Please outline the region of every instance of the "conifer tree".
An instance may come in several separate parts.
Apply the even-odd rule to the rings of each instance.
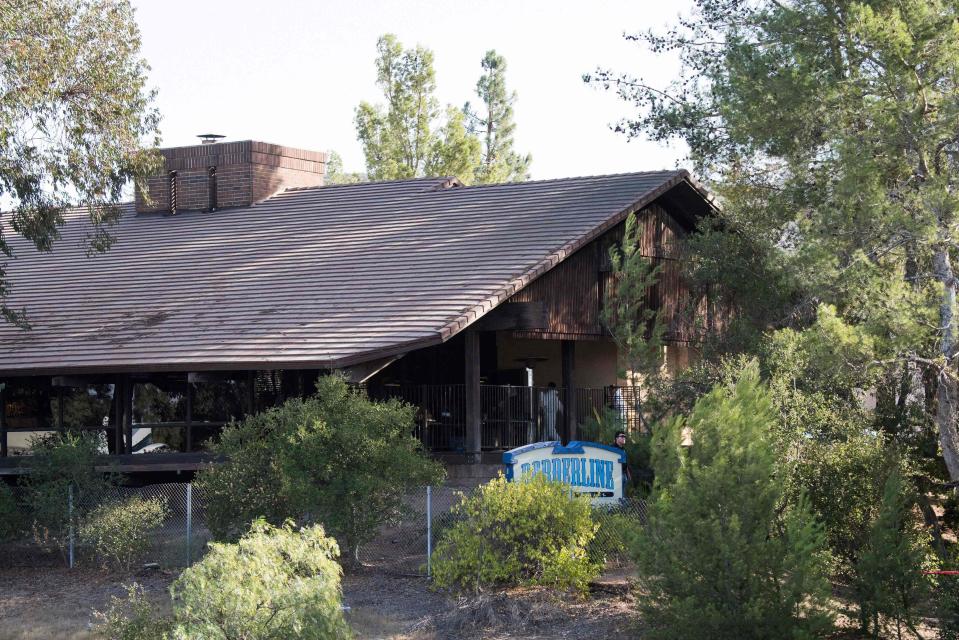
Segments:
[[[736,309],[736,317],[757,323],[754,337],[769,329],[808,326],[821,302],[835,304],[843,321],[869,328],[885,351],[875,365],[903,378],[907,396],[924,398],[950,478],[959,481],[959,336],[956,313],[959,284],[954,265],[959,253],[954,239],[959,225],[959,35],[956,0],[849,1],[845,0],[694,0],[694,12],[664,32],[630,36],[656,52],[677,52],[683,68],[666,87],[633,75],[600,70],[585,77],[617,92],[637,109],[616,128],[630,136],[684,140],[700,176],[712,181],[723,201],[722,226],[702,237],[696,263]]]
[[[620,368],[619,375],[627,379],[631,397],[627,399],[634,403],[641,425],[646,426],[641,404],[642,382],[657,374],[662,365],[665,327],[659,310],[652,308],[650,292],[658,280],[659,269],[642,251],[642,233],[635,214],[630,214],[625,222],[623,239],[620,244],[610,247],[609,252],[612,273],[615,279],[615,285],[608,293],[601,312],[601,318],[617,347]]]
[[[639,603],[650,628],[648,637],[660,639],[710,638],[715,639],[817,638],[830,628],[828,562],[824,535],[804,500],[779,516],[783,488],[774,472],[775,456],[771,440],[776,415],[767,391],[760,383],[757,365],[747,366],[733,388],[718,387],[697,402],[688,418],[679,417],[656,431],[653,456],[657,482],[650,504],[648,526],[639,532],[632,548],[647,595]],[[686,450],[680,445],[683,427],[692,428],[693,445]]]
[[[384,92],[385,106],[362,102],[356,110],[355,119],[357,134],[365,153],[368,177],[372,180],[387,180],[434,176],[454,175],[469,184],[480,159],[480,145],[478,140],[467,132],[460,115],[448,109],[445,124],[441,123],[439,104],[434,94],[436,87],[432,51],[419,46],[406,50],[393,34],[385,34],[377,42],[377,86]]]
[[[916,628],[918,615],[916,609],[929,595],[930,581],[921,571],[932,568],[934,563],[928,535],[916,520],[913,510],[914,501],[907,493],[908,489],[900,473],[894,470],[886,482],[879,515],[870,528],[865,548],[857,566],[856,592],[860,603],[860,618],[863,631],[875,638],[881,637],[886,622],[894,625],[897,638],[902,638],[903,628],[908,629],[915,637],[921,637]]]
[[[513,136],[515,129],[512,106],[516,99],[516,93],[507,91],[505,82],[506,60],[494,50],[488,50],[481,63],[484,72],[476,86],[476,92],[481,101],[482,113],[475,113],[468,102],[463,109],[468,116],[470,133],[481,136],[483,146],[481,164],[475,169],[475,182],[480,184],[522,181],[529,179],[530,154],[522,155],[513,150]]]

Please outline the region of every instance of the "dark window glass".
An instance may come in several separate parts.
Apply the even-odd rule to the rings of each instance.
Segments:
[[[18,429],[48,429],[57,427],[55,420],[57,413],[57,395],[52,390],[49,379],[40,379],[36,380],[7,380],[3,395],[5,406],[6,427],[11,430]]]
[[[113,405],[114,384],[90,384],[82,387],[68,387],[62,388],[63,400],[63,427],[68,428],[78,429],[101,428],[112,428],[115,421],[115,411]]]
[[[133,422],[137,425],[146,425],[170,423],[180,423],[186,420],[186,381],[164,381],[158,380],[151,382],[134,384],[133,403]]]
[[[241,418],[247,413],[248,397],[248,386],[246,380],[232,379],[214,381],[194,382],[193,422],[227,422]]]

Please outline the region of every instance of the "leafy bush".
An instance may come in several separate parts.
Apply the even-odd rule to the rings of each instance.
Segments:
[[[87,497],[103,491],[117,478],[108,477],[95,469],[96,459],[101,451],[103,434],[88,432],[75,433],[70,431],[32,439],[31,444],[33,451],[30,462],[30,473],[21,480],[26,489],[26,500],[34,519],[33,529],[38,541],[62,548],[66,542],[70,520],[68,506],[68,496],[72,486],[75,518],[79,517]]]
[[[125,599],[112,596],[108,609],[104,612],[94,611],[94,617],[97,622],[95,630],[97,636],[106,640],[166,640],[172,637],[173,621],[171,617],[160,614],[157,606],[146,597],[140,584],[134,583],[127,587],[127,595]]]
[[[852,433],[845,439],[833,441],[799,440],[792,449],[794,460],[784,483],[787,502],[795,502],[802,495],[808,496],[811,508],[824,527],[835,564],[835,572],[846,578],[853,576],[872,523],[878,515],[882,500],[883,488],[890,464],[889,454],[885,440],[880,434]]]
[[[867,540],[857,567],[856,590],[860,606],[863,631],[879,638],[885,622],[896,624],[897,637],[902,637],[902,627],[909,629],[917,637],[917,605],[925,601],[930,593],[931,581],[921,570],[935,569],[936,562],[931,549],[929,535],[917,521],[913,510],[914,500],[908,493],[903,477],[897,472],[892,472],[885,485],[880,513],[868,531]]]
[[[941,576],[937,581],[935,604],[936,609],[935,613],[938,620],[938,632],[937,639],[942,640],[954,640],[959,637],[959,583],[958,576]],[[951,553],[944,568],[952,569],[959,566],[959,552],[954,549]]]
[[[760,384],[757,366],[746,368],[733,388],[719,386],[697,402],[687,420],[680,417],[658,427],[652,455],[657,482],[649,507],[649,526],[637,530],[633,551],[648,596],[640,601],[652,638],[814,638],[830,627],[828,561],[824,534],[803,499],[780,515],[783,489],[775,473],[775,454],[771,442],[776,416],[767,391]],[[684,427],[692,428],[693,445],[687,452],[680,444]]]
[[[542,585],[585,591],[590,580],[599,574],[600,565],[588,558],[587,549],[596,532],[591,513],[590,501],[587,497],[571,496],[568,485],[551,482],[539,475],[520,482],[509,482],[501,476],[483,485],[453,509],[458,521],[443,532],[432,558],[434,584],[438,587],[479,591],[493,587],[516,585]]]
[[[336,561],[339,552],[336,542],[327,536],[319,524],[297,531],[289,522],[278,528],[259,520],[236,544],[213,543],[204,559],[184,572],[171,586],[176,624],[175,638],[240,639],[330,639],[351,637],[342,613],[340,584],[341,570]]]
[[[12,539],[21,534],[25,527],[24,518],[11,488],[5,483],[0,480],[0,542]]]
[[[380,525],[399,515],[403,507],[402,499],[409,487],[438,482],[443,477],[443,466],[424,455],[420,442],[411,436],[414,408],[396,401],[372,402],[360,392],[351,390],[341,377],[331,376],[318,380],[316,396],[304,400],[292,399],[282,406],[254,416],[226,429],[215,449],[229,460],[200,474],[198,483],[207,498],[209,523],[214,536],[221,540],[233,539],[259,517],[277,525],[289,518],[301,523],[321,522],[354,557],[359,547],[373,537]]]
[[[81,522],[78,533],[80,542],[91,547],[95,555],[104,566],[116,569],[129,571],[148,546],[148,534],[161,526],[169,514],[166,502],[158,498],[146,498],[135,496],[123,501],[101,505],[88,514]]]

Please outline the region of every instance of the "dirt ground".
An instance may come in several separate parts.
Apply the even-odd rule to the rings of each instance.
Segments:
[[[349,607],[347,617],[358,638],[388,638],[400,640],[425,640],[469,637],[485,639],[615,637],[634,629],[633,601],[624,576],[614,574],[601,582],[586,600],[562,599],[544,590],[520,590],[496,596],[456,600],[432,591],[424,578],[398,576],[365,570],[343,577],[344,605]],[[112,596],[123,597],[130,577],[119,577],[86,570],[58,568],[0,568],[0,640],[32,640],[51,639],[84,640],[92,638],[92,610],[106,608]],[[152,596],[162,603],[168,585],[175,577],[174,573],[152,572],[133,577]]]

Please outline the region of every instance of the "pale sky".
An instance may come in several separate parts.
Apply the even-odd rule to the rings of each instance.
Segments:
[[[253,1],[133,0],[143,38],[143,54],[152,67],[151,83],[157,90],[164,147],[196,144],[198,133],[224,133],[228,140],[253,139],[308,149],[339,151],[348,170],[363,170],[364,161],[353,123],[354,108],[363,100],[381,102],[375,82],[375,42],[382,33],[393,32],[407,48],[419,44],[434,51],[438,100],[460,107],[467,99],[476,103],[475,87],[484,53],[493,47],[508,60],[507,85],[519,94],[515,106],[516,150],[533,153],[532,178],[537,179],[673,168],[684,156],[684,148],[637,140],[631,142],[608,127],[633,109],[613,94],[585,85],[580,76],[601,66],[638,74],[663,85],[675,71],[675,61],[647,53],[640,45],[624,41],[622,34],[663,27],[689,6],[688,2],[616,1],[492,1],[402,2],[383,0],[348,2],[293,0]]]

